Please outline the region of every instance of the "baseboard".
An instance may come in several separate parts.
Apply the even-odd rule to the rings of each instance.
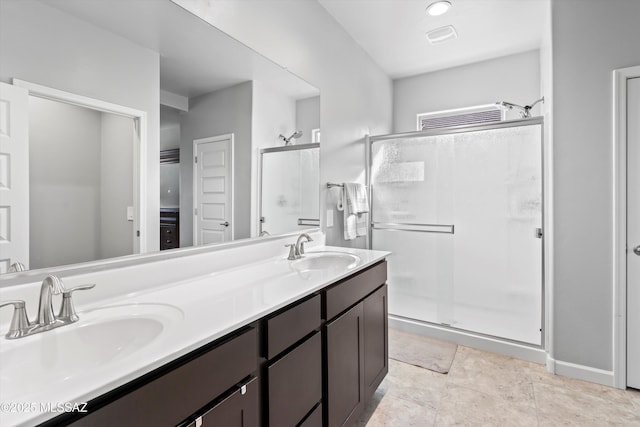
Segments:
[[[474,334],[469,332],[443,327],[436,325],[405,318],[399,316],[389,315],[389,326],[408,332],[419,334],[456,343],[457,344],[497,353],[541,364],[545,363],[547,357],[546,352],[542,348],[525,345],[519,343],[502,340],[496,338]]]
[[[562,376],[612,387],[615,387],[615,380],[613,371],[609,371],[571,363],[548,358],[547,365],[549,372]]]

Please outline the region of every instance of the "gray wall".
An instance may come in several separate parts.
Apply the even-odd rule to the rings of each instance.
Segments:
[[[252,82],[247,82],[232,87],[190,99],[188,112],[182,115],[180,156],[181,160],[180,191],[180,247],[193,245],[193,141],[197,139],[234,133],[234,216],[235,238],[244,238],[250,236],[251,188],[251,156]]]
[[[143,177],[147,185],[147,208],[146,217],[148,228],[146,240],[149,250],[159,249],[159,130],[159,55],[94,26],[90,25],[45,4],[29,0],[0,2],[0,81],[10,83],[12,77],[147,112],[148,127],[147,166],[147,176]]]
[[[416,131],[416,115],[422,113],[460,108],[494,103],[500,101],[507,101],[521,105],[529,104],[541,97],[540,82],[540,62],[539,51],[535,50],[448,69],[400,79],[394,80],[393,110],[394,118],[393,124],[394,132],[405,132]],[[535,106],[533,115],[541,114],[540,107]]]
[[[94,260],[100,257],[100,159],[101,113],[92,110],[30,96],[29,105],[30,121],[29,125],[30,141],[29,171],[30,191],[30,268],[34,269]]]
[[[612,151],[612,70],[640,64],[640,27],[637,22],[640,15],[640,2],[633,0],[588,1],[580,0],[552,0],[553,95],[554,217],[555,222],[554,251],[554,359],[608,371],[612,369],[613,287],[612,279],[613,261]]]
[[[323,187],[326,182],[357,181],[365,183],[365,155],[364,134],[383,134],[391,131],[392,108],[392,84],[390,79],[319,3],[312,1],[286,0],[274,1],[246,0],[234,2],[216,2],[215,11],[204,18],[243,43],[273,60],[321,90],[321,125],[322,135],[320,167],[321,199],[321,222],[325,224],[326,209],[334,210],[335,226],[326,230],[328,243],[347,246],[365,247],[364,238],[346,242],[343,238],[342,222],[338,217],[335,207],[339,190]],[[173,0],[180,5],[196,10],[202,4],[197,0]]]
[[[259,164],[260,149],[264,148],[285,145],[278,135],[283,134],[288,137],[296,129],[296,104],[294,99],[274,90],[262,82],[253,81],[252,110],[252,151],[251,158],[252,162],[251,175],[251,236],[257,237],[259,233],[259,185],[260,181],[258,164]],[[263,230],[269,230],[268,224],[264,224]],[[293,143],[298,143],[299,139],[295,139]],[[282,171],[283,175],[287,175],[287,171]]]
[[[100,259],[133,254],[133,238],[134,237],[133,222],[127,220],[127,206],[133,206],[133,173],[134,167],[133,162],[134,124],[133,119],[107,113],[101,113],[101,150],[100,223]]]
[[[312,130],[320,128],[320,96],[313,97],[299,100],[296,101],[296,129],[303,130],[303,136],[299,139],[297,143],[312,143]]]

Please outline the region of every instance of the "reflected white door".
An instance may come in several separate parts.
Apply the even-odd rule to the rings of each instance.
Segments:
[[[627,386],[640,389],[640,78],[628,79],[627,88],[627,202],[627,336]]]
[[[29,160],[28,137],[28,90],[0,82],[0,273],[6,272],[12,263],[20,262],[29,268]]]
[[[233,240],[233,134],[195,140],[194,145],[194,198],[195,202],[194,217],[194,241],[196,245],[223,242]]]

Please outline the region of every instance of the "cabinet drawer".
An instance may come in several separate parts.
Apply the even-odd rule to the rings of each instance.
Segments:
[[[310,333],[321,326],[321,299],[320,294],[290,308],[283,312],[271,318],[266,320],[266,331],[267,337],[266,342],[267,348],[266,355],[269,360]]]
[[[258,425],[259,413],[258,382],[256,378],[253,378],[241,388],[236,389],[234,392],[217,403],[211,408],[207,410],[200,417],[201,424],[196,421],[192,421],[187,427],[195,427],[199,425],[203,427],[214,427],[218,426],[231,427],[254,427]]]
[[[330,320],[348,308],[361,300],[386,282],[387,276],[387,263],[384,261],[364,271],[356,274],[354,277],[348,278],[340,282],[326,291],[326,321]]]
[[[175,425],[191,416],[210,402],[241,381],[257,369],[257,341],[256,328],[252,329],[187,362],[158,378],[134,390],[115,401],[80,419],[72,425],[97,427],[154,425],[152,426]]]
[[[275,363],[267,368],[268,382],[268,412],[269,426],[285,427],[297,425],[308,412],[320,401],[322,393],[322,357],[321,334],[318,332]]]

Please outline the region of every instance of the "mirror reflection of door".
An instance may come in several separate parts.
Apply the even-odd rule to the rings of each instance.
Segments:
[[[30,212],[30,268],[40,268],[134,254],[134,226],[133,222],[134,196],[134,119],[92,109],[31,96],[29,100],[29,117],[30,149],[29,162],[31,207]]]
[[[233,239],[233,134],[219,136],[194,140],[194,198],[195,202],[194,217],[194,241],[196,245],[225,242]]]
[[[28,217],[29,205],[29,189],[28,182],[29,178],[28,125],[28,92],[24,89],[0,82],[0,241],[2,245],[2,251],[0,255],[0,273],[7,273],[11,265],[15,263],[21,263],[29,269],[29,221]]]
[[[135,220],[138,210],[135,200],[134,162],[137,148],[137,131],[134,118],[109,112],[118,111],[122,107],[87,98],[78,102],[74,95],[60,92],[60,98],[29,95],[22,108],[11,111],[14,118],[21,118],[26,130],[24,137],[28,151],[21,165],[11,165],[29,176],[21,182],[29,184],[19,192],[22,198],[28,199],[28,208],[12,213],[12,219],[27,219],[30,233],[23,233],[17,238],[28,244],[28,256],[13,257],[12,262],[20,262],[32,269],[89,261],[132,254],[137,250],[137,224]],[[107,108],[94,108],[93,105],[103,105]],[[3,85],[3,96],[9,89]],[[41,91],[52,91],[41,86]]]

